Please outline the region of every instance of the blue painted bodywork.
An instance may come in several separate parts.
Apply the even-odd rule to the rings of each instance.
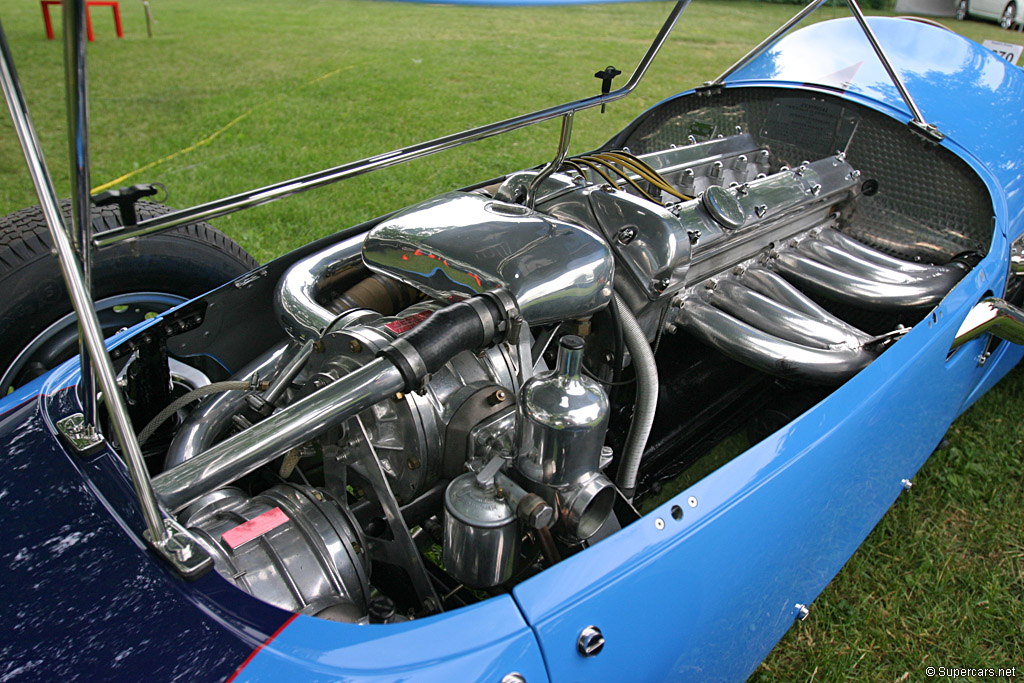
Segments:
[[[248,662],[236,680],[497,680],[516,670],[528,681],[633,680],[744,680],[790,626],[800,604],[810,604],[860,544],[926,459],[954,418],[1021,359],[1023,349],[1003,343],[983,367],[975,362],[988,340],[978,338],[947,359],[952,337],[972,306],[989,292],[1001,293],[1006,283],[1008,243],[1024,231],[1020,160],[1024,75],[986,50],[948,32],[903,20],[872,19],[872,24],[923,111],[947,136],[941,145],[967,162],[982,178],[992,197],[995,225],[988,254],[929,316],[877,360],[805,414],[629,527],[518,585],[513,592],[461,610],[403,624],[358,626],[299,616]],[[214,572],[189,585],[174,577],[140,542],[142,526],[123,464],[110,450],[85,458],[68,453],[53,434],[53,422],[77,409],[71,389],[77,375],[73,362],[0,402],[0,458],[6,473],[0,496],[7,512],[0,554],[3,608],[15,617],[0,651],[3,680],[102,676],[130,680],[223,680],[291,616],[235,590]],[[820,23],[784,39],[731,78],[727,87],[780,87],[843,90],[846,97],[906,122],[909,114],[851,20]],[[599,625],[608,642],[599,656],[583,659],[574,647],[581,628]]]

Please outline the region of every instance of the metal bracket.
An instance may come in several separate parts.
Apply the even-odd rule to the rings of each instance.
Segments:
[[[945,136],[937,127],[932,124],[927,123],[923,121],[912,120],[907,124],[911,129],[932,141],[938,142],[943,140]]]
[[[79,412],[58,421],[56,427],[58,431],[75,451],[84,455],[95,451],[106,442],[103,437],[92,425],[86,423],[84,415]]]
[[[143,534],[145,539],[164,559],[170,563],[181,576],[187,580],[196,580],[213,568],[214,564],[212,557],[198,543],[192,535],[173,518],[168,517],[163,520],[167,530],[167,536],[162,540],[158,541],[153,538],[151,532],[147,529]]]

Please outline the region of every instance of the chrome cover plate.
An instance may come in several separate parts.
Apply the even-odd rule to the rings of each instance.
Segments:
[[[469,193],[451,192],[421,203],[373,228],[363,244],[363,261],[372,270],[388,275],[422,290],[437,299],[451,302],[502,286],[515,296],[524,319],[531,325],[587,316],[605,307],[611,299],[614,266],[611,251],[606,243],[586,229],[516,205]]]

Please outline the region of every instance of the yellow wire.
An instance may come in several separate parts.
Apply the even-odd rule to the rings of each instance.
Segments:
[[[622,153],[612,152],[607,152],[600,156],[608,157],[627,167],[632,169],[654,185],[680,199],[685,200],[690,200],[692,198],[677,191],[654,169],[640,160],[634,157],[628,156]]]
[[[661,203],[642,188],[631,178],[626,173],[619,169],[611,163],[597,155],[596,157],[580,157],[583,159],[597,161],[619,175],[631,185],[646,198],[656,203]]]
[[[137,175],[166,162],[188,153],[208,144],[235,125],[250,115],[257,109],[270,104],[280,99],[283,93],[249,109],[216,131],[191,145],[169,155],[146,164],[115,179],[91,189],[92,194],[98,193],[115,186]],[[304,86],[309,86],[324,80],[341,72],[355,68],[355,65],[348,65],[323,74],[305,83]]]

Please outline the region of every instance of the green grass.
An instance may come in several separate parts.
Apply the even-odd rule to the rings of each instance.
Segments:
[[[671,6],[667,2],[556,8],[470,8],[329,0],[163,0],[152,3],[157,20],[153,39],[147,39],[141,3],[122,2],[126,38],[116,40],[108,13],[94,9],[97,41],[89,46],[92,183],[96,187],[135,169],[156,164],[124,182],[164,182],[173,205],[187,206],[596,92],[594,72],[609,64],[630,71]],[[1024,400],[1024,371],[1017,371],[954,425],[949,448],[936,454],[846,567],[755,674],[754,681],[925,681],[925,666],[1024,666],[1024,520],[1021,405]],[[450,188],[544,161],[553,153],[559,126],[552,122],[215,221],[262,261],[313,239]],[[580,152],[600,144],[640,111],[669,95],[716,76],[796,10],[794,6],[721,0],[694,3],[635,96],[610,106],[607,115],[590,111],[577,116],[572,150]],[[45,40],[38,2],[2,0],[0,13],[59,194],[68,193],[60,42]],[[8,118],[0,116],[0,215],[36,202]],[[989,23],[942,21],[972,39],[1023,40]],[[845,16],[845,8],[826,8],[818,18]]]

